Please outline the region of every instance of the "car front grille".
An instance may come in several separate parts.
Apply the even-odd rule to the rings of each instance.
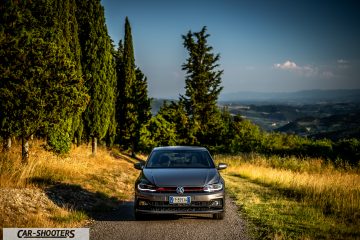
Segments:
[[[142,209],[144,210],[148,210],[158,212],[175,212],[173,213],[180,212],[205,212],[211,210],[220,209],[218,208],[202,208],[186,207],[173,207],[169,208],[159,207],[150,207],[152,208]]]
[[[157,207],[172,207],[177,206],[181,208],[188,207],[209,207],[212,202],[198,201],[191,202],[191,204],[184,204],[180,205],[176,204],[176,205],[168,203],[170,202],[156,201],[150,201],[152,202],[148,202],[150,206]]]
[[[202,193],[204,192],[204,188],[202,187],[184,187],[184,193]],[[176,193],[176,191],[177,187],[159,187],[156,192],[161,193]]]
[[[138,209],[143,210],[147,210],[159,212],[191,212],[205,212],[211,210],[218,210],[223,208],[223,204],[222,200],[220,200],[221,204],[217,206],[213,206],[213,201],[196,201],[192,202],[189,204],[170,204],[169,202],[165,201],[146,201],[147,205],[137,206]],[[219,201],[219,199],[216,200]]]

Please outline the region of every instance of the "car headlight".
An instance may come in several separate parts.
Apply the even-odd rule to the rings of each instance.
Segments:
[[[143,183],[139,183],[137,186],[137,188],[139,191],[152,192],[156,192],[156,187],[154,185]]]
[[[221,183],[215,183],[217,184],[213,184],[205,185],[204,190],[206,192],[212,192],[219,191],[223,189],[223,184]]]

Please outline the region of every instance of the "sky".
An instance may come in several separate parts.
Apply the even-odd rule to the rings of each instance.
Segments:
[[[108,32],[115,45],[124,37],[124,29],[125,17],[128,16],[131,25],[135,56],[135,62],[147,77],[148,81],[149,96],[157,98],[175,98],[184,93],[185,75],[181,68],[188,56],[181,37],[190,30],[194,32],[200,31],[203,26],[207,26],[209,36],[208,41],[214,52],[220,54],[219,69],[224,70],[222,77],[223,93],[231,93],[241,91],[272,92],[289,92],[313,89],[360,89],[360,2],[348,0],[331,1],[327,0],[303,0],[299,1],[273,0],[247,0],[184,0],[180,1],[162,0],[101,0],[104,7]]]

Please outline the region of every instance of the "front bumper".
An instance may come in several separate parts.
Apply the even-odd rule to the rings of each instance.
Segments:
[[[135,195],[135,212],[139,213],[156,214],[212,214],[222,212],[224,211],[225,204],[224,191],[220,191],[215,193],[184,193],[183,195],[179,195],[175,193],[155,193],[141,192],[137,191]],[[169,196],[191,196],[191,204],[169,204]]]

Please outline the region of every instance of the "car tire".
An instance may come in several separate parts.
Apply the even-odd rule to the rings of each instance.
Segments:
[[[224,219],[225,213],[226,212],[219,212],[221,213],[217,213],[213,214],[213,219],[220,220]]]

